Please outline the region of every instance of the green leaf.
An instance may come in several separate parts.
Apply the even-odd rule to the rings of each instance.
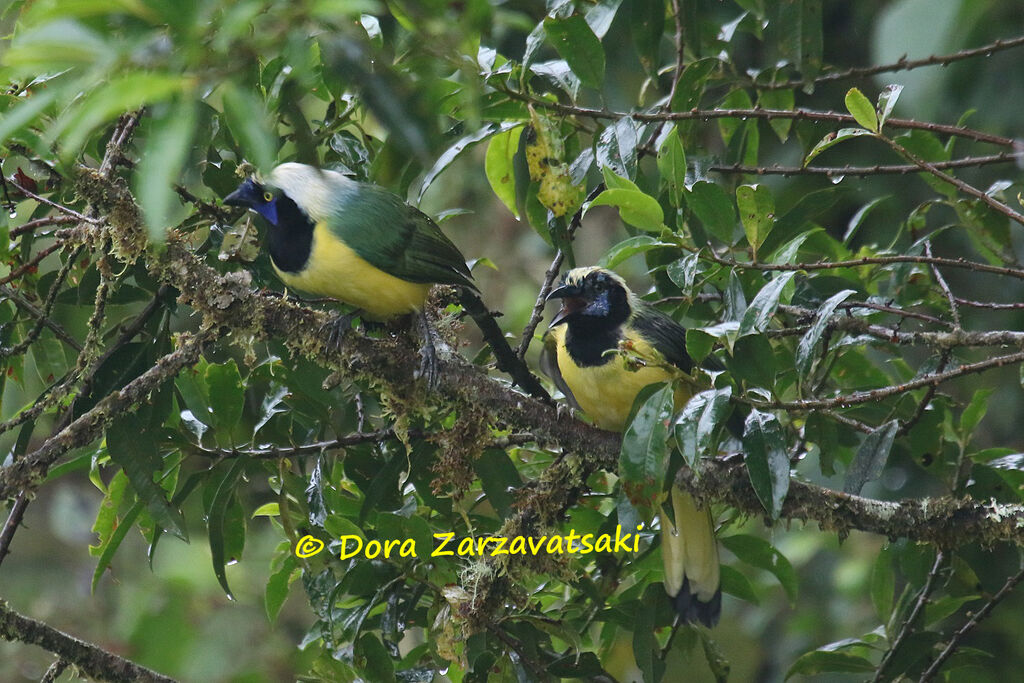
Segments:
[[[903,85],[891,84],[883,88],[878,97],[878,103],[877,107],[878,117],[878,124],[879,130],[883,126],[893,110],[903,89]]]
[[[178,103],[164,108],[153,119],[134,178],[135,193],[146,221],[150,239],[159,242],[163,242],[167,230],[173,227],[172,216],[172,207],[178,199],[173,186],[180,182],[181,173],[192,148],[191,142],[195,131],[196,114],[194,102],[184,96]]]
[[[779,304],[779,301],[785,287],[795,275],[795,271],[786,271],[775,276],[772,281],[760,289],[746,309],[740,322],[738,336],[742,336],[764,332],[767,327]]]
[[[687,111],[699,105],[705,90],[706,84],[713,71],[722,64],[717,58],[704,58],[690,63],[685,67],[677,85],[675,94],[671,103],[671,111]]]
[[[698,263],[698,253],[692,253],[672,263],[667,266],[666,271],[669,277],[684,295],[688,295],[691,291],[693,287]]]
[[[266,613],[270,622],[275,621],[287,597],[291,583],[297,578],[299,571],[297,559],[290,551],[283,561],[279,569],[271,574],[267,581],[265,589],[264,601]]]
[[[733,236],[736,223],[736,214],[733,203],[722,187],[714,183],[706,181],[697,181],[690,189],[686,196],[687,205],[701,221],[706,229],[723,242],[731,245],[733,241]]]
[[[756,605],[760,605],[760,599],[750,580],[744,575],[732,567],[727,565],[720,566],[720,585],[722,592],[728,594]]]
[[[520,138],[524,127],[518,125],[493,136],[488,145],[485,157],[485,172],[491,187],[495,194],[513,214],[518,220],[520,217],[516,201],[516,187],[514,167],[514,158],[518,150]]]
[[[660,496],[668,462],[667,436],[674,407],[674,389],[668,384],[656,390],[640,404],[635,416],[624,433],[619,460],[619,474],[622,479],[623,490],[632,504],[640,510],[646,519],[653,517],[654,506]]]
[[[636,121],[629,117],[624,117],[602,130],[595,147],[595,156],[597,164],[603,170],[608,167],[613,170],[615,174],[624,178],[630,178],[636,174],[637,160],[637,147],[640,142]],[[614,189],[614,185],[608,184],[608,189]],[[631,189],[640,190],[634,184]]]
[[[675,421],[674,430],[676,441],[684,460],[690,467],[694,467],[700,457],[713,455],[717,444],[713,437],[719,425],[728,413],[732,391],[731,385],[720,389],[706,390],[695,395],[689,400]]]
[[[793,89],[789,88],[785,89],[780,89],[765,90],[758,93],[758,102],[761,107],[766,109],[792,111],[795,107],[795,95]],[[768,120],[770,126],[782,143],[786,142],[793,123],[793,119],[787,118],[773,118]]]
[[[872,132],[877,132],[879,129],[879,122],[875,109],[866,96],[858,89],[854,87],[847,91],[845,98],[845,104],[847,109],[856,121],[864,128]]]
[[[487,448],[474,462],[473,467],[480,479],[483,490],[489,501],[502,516],[506,516],[515,499],[515,490],[522,486],[523,482],[514,464],[504,450],[499,448]]]
[[[233,600],[235,599],[229,587],[226,576],[225,567],[229,559],[238,559],[228,557],[226,550],[227,546],[225,533],[228,519],[228,508],[235,495],[235,486],[240,478],[246,464],[244,458],[239,457],[232,460],[227,470],[214,491],[207,515],[209,542],[213,567],[218,581],[228,597]]]
[[[823,152],[847,140],[863,136],[872,136],[875,134],[870,131],[857,128],[845,128],[835,132],[829,133],[825,136],[815,146],[806,156],[802,163],[803,167],[807,167],[811,161]]]
[[[661,176],[662,183],[668,188],[670,201],[672,206],[679,207],[682,203],[687,167],[686,157],[681,137],[674,127],[665,137],[658,151],[657,160],[658,169]]]
[[[850,241],[863,224],[869,213],[882,203],[892,198],[892,195],[886,195],[876,198],[861,207],[850,220],[846,231],[843,236],[842,242],[844,246],[848,246]]]
[[[988,400],[995,390],[994,388],[983,388],[975,391],[970,402],[961,415],[959,423],[959,431],[965,441],[974,431],[977,426],[987,413],[988,404]]]
[[[152,72],[136,72],[117,77],[91,92],[79,106],[69,111],[68,116],[62,116],[55,125],[47,130],[47,137],[52,140],[63,135],[62,155],[66,160],[80,155],[87,138],[96,128],[116,118],[126,112],[134,111],[146,105],[164,101],[185,89],[190,80],[182,76]]]
[[[785,681],[795,675],[811,675],[829,672],[858,673],[874,672],[877,666],[869,660],[860,656],[842,652],[816,650],[800,656],[790,667],[786,674]]]
[[[655,620],[657,611],[653,609],[638,609],[635,613],[635,619],[632,630],[633,634],[632,642],[635,661],[643,676],[643,681],[661,681],[665,672],[665,664],[660,655],[661,649],[656,634],[656,625]],[[660,594],[661,590],[655,584],[648,584],[645,589],[640,601],[644,605],[654,605],[664,600],[664,595]]]
[[[634,237],[628,238],[610,248],[598,262],[599,266],[611,269],[632,256],[655,249],[669,247],[676,247],[677,245],[666,243],[648,235],[639,235]]]
[[[35,93],[28,97],[15,97],[3,96],[2,100],[10,101],[10,106],[3,110],[0,120],[0,141],[6,141],[26,126],[36,121],[42,114],[57,98],[59,92],[57,88]]]
[[[631,4],[630,13],[630,29],[632,38],[642,66],[648,74],[655,76],[660,65],[659,60],[659,49],[665,23],[665,8],[662,0],[636,0]]]
[[[387,650],[375,634],[371,633],[364,633],[356,642],[354,650],[356,656],[357,670],[365,674],[367,680],[383,683],[391,683],[397,680],[394,671],[394,664]]]
[[[568,63],[572,70],[584,85],[599,90],[604,82],[605,68],[605,55],[601,42],[581,15],[575,14],[565,18],[546,18],[543,25],[549,39],[560,56]]]
[[[107,448],[112,460],[123,469],[140,500],[144,502],[154,521],[164,529],[187,541],[188,535],[184,518],[180,511],[168,502],[165,490],[154,481],[154,474],[163,472],[164,465],[155,436],[149,429],[140,428],[137,418],[130,414],[124,414],[108,426],[106,433]]]
[[[720,538],[722,545],[735,555],[738,559],[747,564],[766,571],[774,575],[785,591],[791,604],[795,604],[798,593],[798,578],[795,570],[786,557],[769,542],[759,537],[745,534],[735,534]]]
[[[602,192],[590,203],[590,207],[597,206],[617,206],[623,221],[640,229],[652,232],[660,232],[664,226],[664,212],[656,199],[638,190],[616,189],[609,189]]]
[[[710,354],[718,337],[716,337],[699,328],[691,328],[687,329],[685,339],[687,352],[694,361],[699,363]]]
[[[267,173],[273,168],[276,159],[277,143],[273,124],[268,114],[264,101],[249,89],[240,88],[230,81],[226,81],[223,86],[222,101],[224,119],[245,158],[249,159],[258,170]]]
[[[775,415],[755,410],[746,418],[742,440],[744,448],[744,457],[751,483],[758,498],[773,520],[778,519],[789,485],[790,466],[782,427]]]
[[[798,345],[795,360],[796,368],[802,376],[806,377],[809,373],[815,357],[815,350],[825,331],[831,318],[837,307],[851,295],[856,293],[854,289],[845,289],[832,296],[819,307],[816,313],[814,322],[808,331],[801,339]]]
[[[91,580],[91,594],[95,592],[101,578],[113,559],[114,555],[129,531],[131,530],[136,520],[145,507],[144,501],[140,500],[133,505],[117,523],[111,535],[101,546],[101,552]]]
[[[769,340],[764,334],[748,334],[737,339],[734,344],[727,364],[734,377],[746,381],[752,385],[767,388],[773,388],[778,370],[775,358],[775,353]]]
[[[219,443],[224,446],[230,445],[232,432],[240,421],[244,406],[244,387],[235,361],[232,357],[227,363],[211,364],[207,367],[204,379],[207,386],[209,399],[213,408],[213,415]]]
[[[775,201],[770,189],[764,185],[740,185],[736,190],[736,195],[740,216],[748,241],[752,248],[754,261],[757,261],[757,250],[773,227],[775,218]]]
[[[878,478],[887,462],[899,424],[898,420],[893,419],[878,427],[865,437],[848,469],[843,489],[845,493],[858,495],[865,483]]]
[[[894,600],[895,583],[894,560],[895,556],[891,544],[887,544],[880,551],[875,561],[870,581],[870,594],[878,619],[884,624],[888,623],[893,608]]]
[[[253,518],[260,516],[275,517],[280,515],[280,506],[278,502],[269,502],[260,506],[252,513],[250,517]]]
[[[467,149],[487,138],[512,130],[521,131],[524,124],[519,121],[503,122],[501,125],[487,124],[477,131],[459,139],[442,153],[425,175],[417,195],[417,201],[422,201],[424,195],[439,175],[460,155]],[[515,145],[510,152],[513,156],[518,148],[518,135],[515,135]],[[513,205],[514,203],[514,177],[513,179]],[[508,161],[511,163],[511,156]]]

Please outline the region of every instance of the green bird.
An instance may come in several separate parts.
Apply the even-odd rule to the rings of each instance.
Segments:
[[[553,380],[571,404],[591,418],[596,426],[611,431],[623,432],[638,393],[647,385],[673,380],[673,372],[652,362],[638,369],[627,367],[625,358],[616,352],[622,342],[627,342],[641,357],[661,359],[689,374],[695,366],[685,349],[685,329],[665,314],[637,297],[616,273],[597,267],[582,267],[568,271],[547,299],[560,299],[563,304],[547,330],[541,355],[541,369]],[[674,525],[662,515],[662,549],[666,590],[681,618],[687,622],[698,621],[710,627],[717,623],[721,609],[720,565],[713,521],[709,509],[699,508],[689,494],[672,486]],[[690,386],[680,386],[675,393],[676,409],[682,408],[692,395]]]
[[[424,342],[420,372],[433,387],[437,379],[437,362],[431,330],[422,308],[433,283],[459,286],[462,304],[481,328],[495,352],[499,367],[507,372],[526,390],[546,394],[534,376],[515,358],[504,337],[480,299],[462,253],[429,217],[382,187],[353,180],[337,172],[297,163],[282,163],[264,178],[250,177],[224,199],[225,204],[247,207],[261,216],[269,226],[266,242],[275,272],[287,286],[341,301],[361,310],[365,319],[382,321],[417,313]],[[331,336],[343,334],[349,326],[351,316],[340,316]]]

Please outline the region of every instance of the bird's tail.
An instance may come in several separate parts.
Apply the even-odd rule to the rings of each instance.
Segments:
[[[459,297],[461,305],[474,321],[480,330],[484,339],[490,346],[494,354],[498,369],[508,374],[521,388],[534,397],[548,402],[552,399],[540,383],[536,376],[531,373],[525,362],[515,354],[494,318],[478,294],[468,287],[461,287]]]
[[[675,525],[660,512],[662,551],[665,576],[664,586],[682,620],[688,623],[699,622],[711,628],[718,622],[721,610],[720,564],[712,517],[709,509],[698,507],[690,494],[673,485],[671,489],[671,498],[675,521]]]

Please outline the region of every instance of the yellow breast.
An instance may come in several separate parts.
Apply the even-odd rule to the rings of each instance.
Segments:
[[[421,309],[431,285],[411,282],[395,277],[373,266],[331,233],[321,222],[314,227],[310,257],[304,269],[298,273],[286,273],[273,266],[280,278],[287,286],[318,295],[331,297],[361,309],[372,319],[383,320],[417,311]]]
[[[637,395],[645,386],[670,380],[673,376],[662,367],[648,366],[635,371],[627,369],[624,359],[618,355],[612,356],[610,361],[600,366],[580,367],[572,360],[564,343],[566,326],[562,325],[552,330],[557,342],[557,359],[560,373],[579,405],[598,427],[613,431],[622,431],[625,427],[632,407]],[[676,392],[675,400],[677,409],[682,407],[692,394],[688,389],[682,388]],[[646,342],[629,333],[628,337],[639,347],[650,346]]]

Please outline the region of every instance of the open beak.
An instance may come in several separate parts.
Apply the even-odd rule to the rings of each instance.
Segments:
[[[571,285],[563,285],[550,292],[546,299],[548,301],[555,299],[561,299],[562,303],[561,307],[549,325],[550,329],[564,322],[566,318],[579,311],[585,308],[587,304],[586,300],[581,296],[582,293],[579,287]]]

